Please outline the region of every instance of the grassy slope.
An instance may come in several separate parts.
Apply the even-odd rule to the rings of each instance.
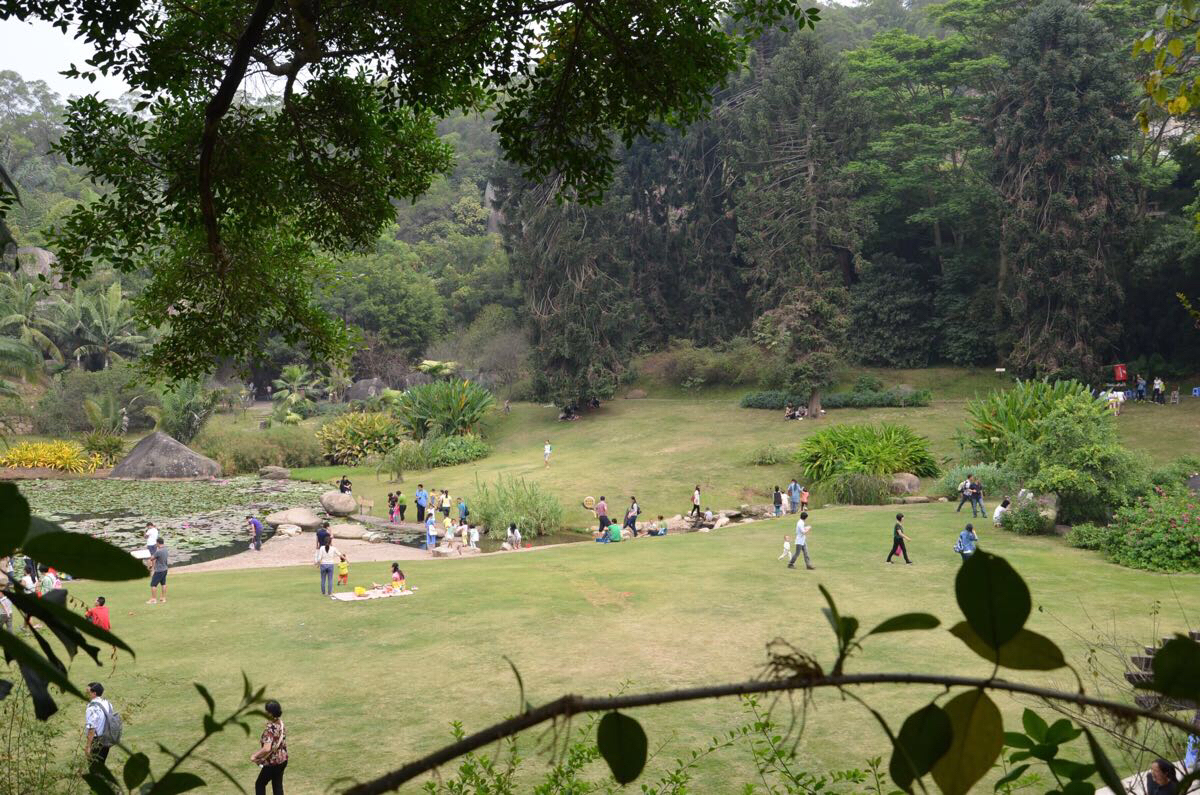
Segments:
[[[447,741],[449,721],[461,718],[471,730],[511,713],[518,699],[504,654],[520,666],[529,699],[535,703],[568,691],[596,693],[742,679],[760,669],[767,641],[781,636],[829,661],[831,645],[815,583],[823,582],[866,627],[897,611],[926,610],[954,620],[953,578],[958,560],[949,550],[963,519],[944,504],[907,509],[915,566],[883,566],[891,528],[890,508],[837,508],[816,511],[813,548],[817,572],[788,571],[774,560],[791,522],[781,520],[728,530],[604,547],[586,543],[521,555],[413,564],[407,571],[418,596],[359,605],[335,605],[319,598],[313,569],[174,575],[170,605],[146,608],[141,586],[102,586],[114,607],[114,628],[140,652],[104,675],[119,702],[132,691],[152,694],[153,702],[131,720],[130,739],[139,745],[181,744],[195,734],[199,702],[188,683],[203,680],[224,703],[238,695],[242,669],[284,703],[292,736],[289,792],[319,792],[336,776],[373,774]],[[714,507],[742,502],[744,488],[764,489],[791,476],[787,467],[750,467],[741,463],[749,450],[768,441],[789,444],[815,428],[814,422],[783,424],[773,412],[738,410],[732,400],[615,400],[581,423],[557,424],[552,410],[520,404],[494,431],[496,454],[477,464],[408,477],[409,494],[417,480],[468,495],[476,475],[487,481],[503,471],[535,479],[575,506],[583,495],[605,493],[616,505],[632,491],[649,513],[682,510],[697,479]],[[1066,641],[1057,619],[1087,634],[1089,624],[1114,622],[1125,636],[1153,640],[1152,606],[1159,601],[1170,629],[1181,623],[1178,603],[1195,612],[1200,578],[1156,576],[1115,567],[1053,539],[1014,538],[985,529],[985,543],[1015,562],[1048,612],[1034,612],[1030,625],[1064,641],[1069,656],[1079,662],[1086,649]],[[811,717],[801,757],[815,770],[857,765],[886,749],[870,721],[826,696]],[[872,643],[858,670],[932,670],[987,673],[944,632],[882,638]],[[1200,399],[1178,407],[1133,407],[1120,422],[1130,442],[1160,458],[1200,446]],[[654,743],[667,738],[666,760],[741,719],[736,702],[671,706],[640,712]],[[827,421],[887,419],[906,422],[932,438],[938,454],[954,455],[952,435],[962,416],[962,398],[925,409],[834,412]],[[744,750],[705,763],[697,792],[726,792],[749,768]],[[256,772],[244,761],[250,745],[238,733],[215,742],[213,755],[249,781]],[[930,694],[873,687],[871,700],[896,720]],[[351,472],[358,490],[381,498],[390,487],[367,469]],[[354,566],[355,584],[383,578],[385,567]],[[542,469],[540,445],[548,433],[556,448],[554,467]],[[333,478],[341,468],[298,472],[313,478]],[[98,587],[83,584],[76,594],[90,600]],[[584,525],[584,511],[572,508],[572,521]],[[93,673],[80,664],[75,671],[83,681]]]

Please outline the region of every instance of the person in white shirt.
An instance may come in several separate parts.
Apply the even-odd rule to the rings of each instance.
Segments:
[[[159,529],[152,523],[148,524],[145,532],[146,544],[147,549],[153,554],[155,548],[158,544],[159,536]]]
[[[701,497],[700,486],[696,484],[692,497],[692,507],[689,513],[689,517],[693,515],[699,516],[700,512],[700,505]]]
[[[811,570],[815,568],[811,563],[807,547],[807,537],[811,529],[807,523],[808,514],[806,510],[800,513],[800,517],[796,524],[795,539],[795,547],[787,568],[795,568],[795,562],[802,553],[807,569]]]
[[[469,531],[469,544],[470,548],[478,548],[478,544],[480,539],[480,535],[478,526],[470,526]]]
[[[102,697],[104,689],[101,684],[93,682],[87,686],[86,694],[89,698],[89,702],[85,709],[85,727],[86,731],[85,746],[85,757],[91,765],[105,765],[111,747],[101,741],[107,727],[108,717],[111,713],[112,707],[108,701]]]
[[[777,560],[790,559],[791,545],[789,537],[785,535],[783,542],[783,551]]]
[[[327,540],[325,545],[317,547],[314,562],[320,571],[322,595],[332,596],[334,592],[334,567],[340,561],[341,555],[340,551]]]
[[[547,438],[544,445],[544,461],[546,469],[550,466],[550,459],[552,451],[552,447],[550,442]]]
[[[1011,502],[1007,497],[1002,500],[1000,505],[995,510],[993,516],[993,525],[999,528],[1002,524],[1003,515],[1008,512]]]
[[[522,537],[519,529],[515,523],[511,523],[508,529],[506,539],[513,549],[519,549],[521,543]]]

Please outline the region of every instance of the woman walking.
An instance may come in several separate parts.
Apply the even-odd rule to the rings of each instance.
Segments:
[[[323,545],[317,547],[314,562],[320,571],[321,583],[321,594],[332,596],[334,592],[334,567],[340,560],[341,554],[336,547],[332,546],[331,539],[326,537]]]
[[[637,502],[636,497],[631,496],[631,504],[627,511],[625,519],[624,526],[629,528],[635,538],[638,533],[636,524],[638,516],[640,515],[640,507]]]
[[[255,784],[255,795],[266,795],[266,786],[270,782],[273,795],[283,795],[283,777],[288,761],[286,738],[286,730],[281,719],[282,710],[280,704],[274,700],[269,700],[263,707],[269,719],[260,738],[260,747],[250,758],[251,762],[260,765],[261,769]]]
[[[689,517],[694,515],[698,517],[700,513],[701,493],[699,484],[697,484],[693,492],[692,499],[692,507],[689,513]]]
[[[902,555],[906,564],[912,563],[907,554],[906,541],[911,540],[904,532],[902,525],[904,514],[896,513],[896,523],[894,527],[892,547],[890,552],[885,562],[891,565],[893,556]]]

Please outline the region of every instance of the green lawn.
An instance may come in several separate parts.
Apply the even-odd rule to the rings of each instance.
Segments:
[[[590,694],[683,686],[746,678],[760,670],[767,641],[782,636],[829,664],[833,648],[816,587],[821,582],[867,627],[894,613],[926,609],[949,623],[957,618],[952,586],[959,559],[950,549],[964,518],[945,503],[908,509],[913,566],[883,564],[891,533],[891,508],[839,508],[814,511],[811,548],[817,571],[789,570],[776,560],[789,519],[718,531],[604,546],[582,543],[536,552],[458,561],[428,561],[405,566],[415,596],[361,604],[336,604],[321,598],[313,568],[172,575],[169,604],[145,607],[143,585],[78,585],[72,594],[88,600],[103,591],[113,608],[114,629],[139,650],[136,662],[122,655],[111,670],[99,672],[77,661],[73,678],[104,680],[118,704],[141,695],[148,701],[129,721],[128,738],[139,747],[181,746],[199,729],[199,700],[189,683],[204,681],[223,705],[239,696],[242,670],[283,703],[290,734],[289,792],[321,792],[337,776],[369,776],[430,750],[448,739],[448,722],[459,718],[471,730],[508,715],[517,705],[517,689],[504,655],[520,667],[529,699],[535,704],[569,691]],[[1120,568],[1052,539],[1018,538],[983,528],[983,544],[1009,558],[1028,579],[1037,605],[1030,626],[1061,640],[1070,658],[1081,665],[1085,649],[1064,635],[1059,620],[1089,635],[1088,624],[1114,622],[1124,636],[1149,643],[1160,629],[1179,626],[1179,597],[1194,614],[1200,577],[1158,576]],[[826,693],[810,714],[801,758],[812,771],[858,765],[887,751],[879,732],[864,714]],[[987,674],[948,632],[940,631],[879,637],[852,669]],[[644,709],[637,713],[666,760],[741,720],[739,705],[729,701]],[[726,752],[702,765],[696,792],[732,792],[750,769],[745,750]],[[895,721],[931,695],[929,691],[874,687],[863,693]],[[239,732],[216,740],[210,753],[248,782],[256,772],[245,760],[251,745]],[[353,566],[353,585],[385,577],[385,564]],[[1007,714],[1016,715],[1023,705],[1004,699]],[[1151,614],[1159,603],[1161,628]],[[1048,678],[1069,687],[1065,676]]]

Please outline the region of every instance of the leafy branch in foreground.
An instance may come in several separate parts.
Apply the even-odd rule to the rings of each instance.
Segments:
[[[849,700],[862,705],[888,736],[893,750],[888,770],[893,782],[906,792],[926,788],[926,776],[945,795],[961,795],[971,790],[1000,760],[1006,771],[996,788],[1005,791],[1027,774],[1034,759],[1043,762],[1057,786],[1047,792],[1078,795],[1095,792],[1094,778],[1116,793],[1125,793],[1120,777],[1093,732],[1064,719],[1050,724],[1029,709],[1022,720],[1023,732],[1006,731],[1001,713],[989,694],[995,692],[1031,696],[1052,707],[1067,705],[1107,714],[1128,725],[1143,719],[1182,733],[1193,733],[1196,727],[1163,711],[1089,695],[1082,687],[1069,691],[1000,678],[1001,668],[1022,671],[1072,670],[1054,641],[1025,627],[1033,602],[1025,582],[1005,559],[979,549],[957,572],[956,599],[965,619],[948,630],[993,667],[985,677],[916,673],[844,673],[846,664],[871,636],[904,631],[929,631],[941,626],[938,618],[926,613],[906,613],[887,619],[862,635],[857,618],[840,613],[831,594],[820,589],[827,603],[824,613],[834,632],[837,655],[828,674],[813,656],[780,641],[773,645],[763,677],[743,682],[657,692],[596,697],[568,695],[519,714],[470,735],[456,734],[456,742],[377,778],[348,788],[345,795],[370,795],[387,792],[449,762],[538,725],[584,713],[604,713],[597,723],[596,746],[618,784],[636,780],[646,765],[649,743],[639,722],[622,711],[639,707],[726,697],[803,692],[807,697],[818,689],[833,688]],[[1166,642],[1154,657],[1150,680],[1138,686],[1149,694],[1175,701],[1200,702],[1200,643],[1181,634]],[[931,685],[942,689],[938,696],[905,718],[898,732],[853,690],[868,684]],[[1058,756],[1062,746],[1084,736],[1092,762],[1073,762]],[[1182,778],[1180,792],[1200,778],[1200,769]],[[779,745],[770,740],[764,752],[773,754]],[[1015,750],[1001,761],[1005,745]]]

